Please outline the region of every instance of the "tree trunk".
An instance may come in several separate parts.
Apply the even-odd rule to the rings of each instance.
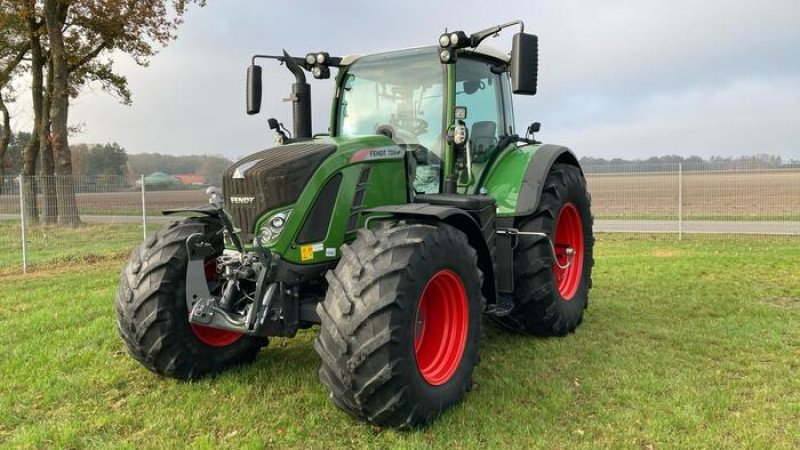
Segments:
[[[43,215],[44,222],[48,224],[53,224],[57,223],[58,213],[58,208],[54,160],[53,153],[53,149],[51,143],[49,114],[42,114],[41,119],[39,140],[41,159],[41,185],[44,196]],[[42,111],[50,111],[50,100],[53,87],[53,74],[52,61],[48,62],[47,82],[42,104]]]
[[[2,92],[0,92],[0,113],[2,113],[2,135],[0,135],[0,194],[3,194],[3,188],[5,185],[5,158],[8,147],[10,143],[11,135],[10,121],[9,112],[5,104],[2,96]]]
[[[71,156],[68,141],[68,67],[66,59],[66,52],[63,37],[63,29],[68,3],[57,0],[44,0],[44,14],[47,25],[53,76],[53,88],[50,100],[51,144],[53,149],[55,163],[56,187],[58,206],[58,223],[67,226],[79,226],[80,222],[77,205],[72,174]]]
[[[43,112],[42,107],[43,71],[43,61],[39,25],[32,16],[28,21],[31,56],[31,84],[32,104],[34,112],[34,123],[30,138],[24,150],[23,157],[23,195],[26,220],[30,223],[38,223],[39,214],[38,209],[36,176],[37,172],[36,168],[37,164],[40,144],[40,136],[39,129]]]

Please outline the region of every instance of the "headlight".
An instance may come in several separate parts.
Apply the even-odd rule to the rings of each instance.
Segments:
[[[285,225],[292,210],[286,210],[275,214],[263,222],[259,231],[259,240],[262,245],[267,245],[272,243],[277,240]]]

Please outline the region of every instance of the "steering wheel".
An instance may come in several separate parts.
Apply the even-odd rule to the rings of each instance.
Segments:
[[[381,124],[383,125],[379,125],[376,129],[376,134],[383,135],[393,140],[396,133],[394,128],[390,125],[386,124]]]

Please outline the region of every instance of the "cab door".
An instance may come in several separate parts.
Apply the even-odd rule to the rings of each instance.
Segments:
[[[458,191],[462,193],[475,193],[478,179],[488,164],[490,157],[495,150],[502,137],[514,134],[513,115],[511,107],[511,91],[507,72],[496,74],[491,69],[499,63],[483,57],[465,55],[459,59],[456,65],[456,106],[467,108],[467,116],[464,121],[469,133],[467,148],[472,164],[470,172],[461,171],[458,182]]]

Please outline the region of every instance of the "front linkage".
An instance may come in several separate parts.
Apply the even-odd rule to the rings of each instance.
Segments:
[[[220,256],[210,241],[211,236],[203,233],[194,233],[186,239],[188,262],[186,268],[186,302],[190,322],[197,325],[255,336],[282,336],[293,337],[299,328],[305,328],[319,320],[311,307],[301,309],[298,284],[304,277],[287,268],[278,255],[263,248],[257,237],[253,241],[253,251],[247,251],[242,244],[239,232],[235,229],[226,212],[215,200],[215,195],[211,193],[210,206],[187,211],[202,214],[221,221],[224,240],[234,246],[237,250],[224,250]],[[217,275],[218,285],[210,287],[208,281],[212,269]],[[164,214],[173,214],[186,211],[172,210]]]

